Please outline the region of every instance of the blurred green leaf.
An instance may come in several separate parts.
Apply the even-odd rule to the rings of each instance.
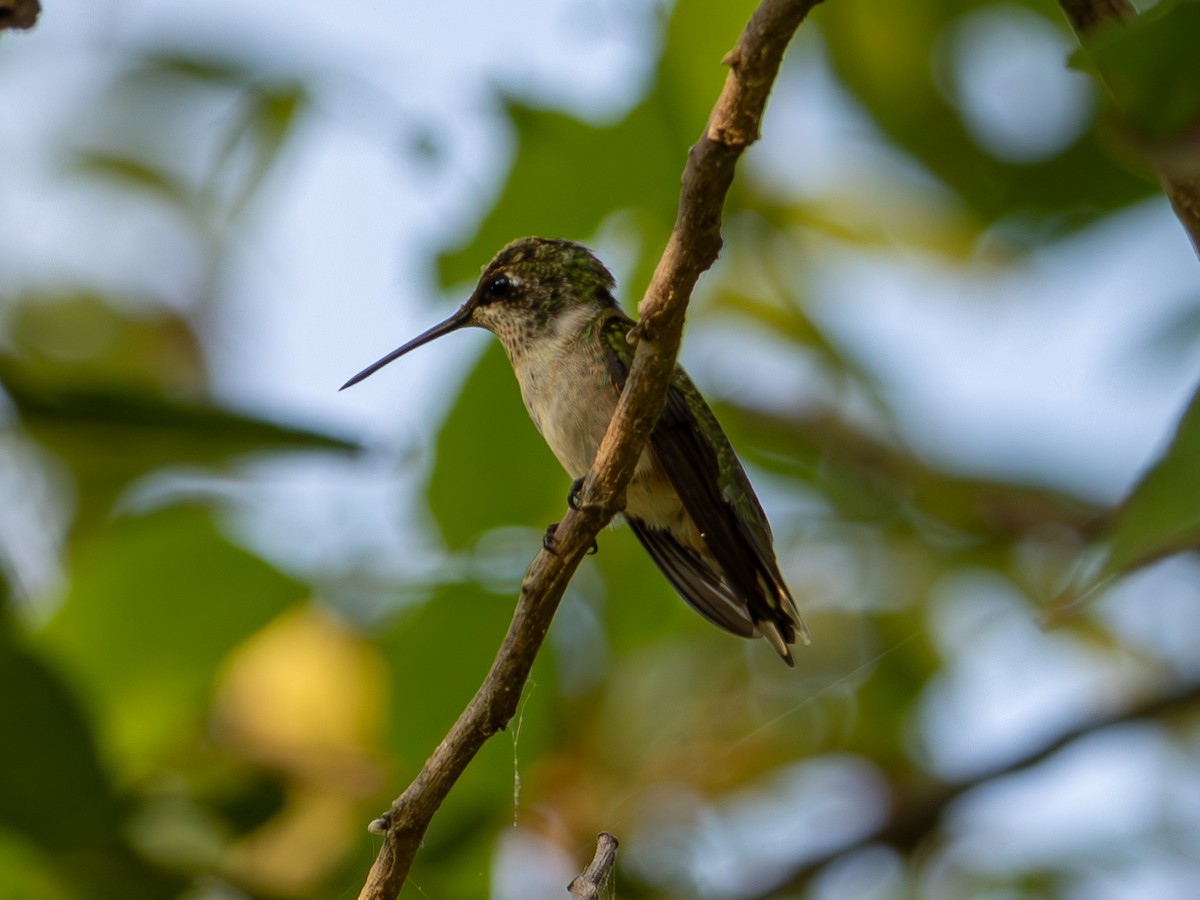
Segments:
[[[193,199],[191,189],[176,175],[151,163],[119,154],[93,150],[75,152],[72,162],[74,168],[83,173],[100,177],[106,180],[117,180],[154,196],[185,212],[191,206]]]
[[[104,727],[103,745],[123,771],[142,771],[192,737],[201,725],[206,700],[219,666],[231,649],[288,606],[305,598],[306,588],[220,536],[206,510],[174,508],[115,520],[107,530],[88,536],[76,550],[71,586],[61,608],[40,635],[41,641],[62,663]]]
[[[518,154],[499,200],[469,244],[439,258],[439,276],[443,284],[455,284],[474,279],[483,265],[507,242],[526,235],[581,238],[592,233],[612,211],[635,208],[645,213],[647,232],[662,233],[668,229],[676,208],[678,175],[686,156],[669,128],[674,112],[663,108],[663,97],[656,95],[614,126],[597,127],[557,113],[537,110],[510,99],[505,108],[518,133]]]
[[[109,387],[90,378],[36,377],[13,360],[0,357],[0,385],[17,409],[22,425],[45,447],[67,463],[78,482],[80,523],[90,525],[109,511],[122,490],[136,478],[168,466],[211,464],[254,453],[305,450],[350,451],[355,446],[332,436],[268,422],[207,405],[175,400],[154,392],[117,385]]]
[[[67,885],[65,873],[60,871],[51,857],[43,853],[30,841],[26,839],[18,832],[0,828],[0,897],[24,900],[77,900],[78,895],[71,891]]]
[[[684,0],[674,7],[669,18],[665,43],[659,63],[653,90],[666,96],[674,109],[672,118],[677,122],[676,135],[682,141],[678,146],[687,148],[698,139],[726,79],[727,71],[723,61],[759,4],[753,0],[731,0],[718,4],[695,0]],[[680,158],[676,164],[681,172],[684,160]]]
[[[242,835],[262,826],[285,809],[288,798],[287,788],[279,773],[268,769],[239,766],[226,768],[216,773],[206,773],[207,777],[197,785],[196,795],[201,804],[217,816],[232,834]]]
[[[507,242],[529,234],[580,239],[592,234],[614,211],[635,210],[638,224],[656,247],[669,231],[678,205],[678,185],[688,149],[700,135],[726,74],[721,63],[756,4],[742,0],[717,4],[681,2],[671,16],[666,46],[648,95],[620,120],[608,125],[591,125],[558,113],[534,108],[508,97],[504,107],[517,133],[516,157],[501,194],[470,243],[439,258],[439,277],[444,286],[474,279],[485,263]],[[649,275],[643,266],[638,280]]]
[[[111,898],[164,898],[176,895],[183,881],[156,870],[137,856],[124,841],[125,804],[119,800],[98,757],[91,730],[74,696],[45,663],[15,640],[15,636],[0,627],[0,684],[20,688],[0,691],[0,773],[0,825],[16,830],[39,849],[48,869],[79,892],[78,897]],[[24,863],[32,880],[22,888],[43,887],[47,897],[63,896],[51,885],[37,879],[38,858],[30,855]],[[20,881],[19,870],[0,874],[0,888]]]
[[[298,82],[254,85],[247,89],[241,103],[242,110],[230,126],[213,168],[213,180],[208,186],[211,200],[219,190],[228,195],[225,215],[230,219],[236,218],[255,195],[273,166],[299,115],[306,107],[309,99],[306,87]],[[221,184],[221,179],[237,169],[232,163],[242,150],[249,158],[245,171],[239,175],[240,183],[227,186]]]
[[[241,86],[253,81],[258,75],[248,62],[231,57],[225,58],[188,53],[156,51],[136,59],[131,69],[133,75],[159,80],[168,75],[181,76],[186,79],[202,82],[211,82],[223,85]]]
[[[430,509],[449,547],[463,550],[481,533],[505,525],[547,526],[562,512],[570,482],[528,417],[508,362],[499,344],[492,341],[469,376],[440,433],[428,493]]]
[[[1131,570],[1166,555],[1200,546],[1200,403],[1200,389],[1192,397],[1163,456],[1149,469],[1121,506],[1106,535],[1109,550],[1102,576]]]
[[[619,523],[600,533],[597,539],[599,550],[595,558],[584,563],[596,566],[603,576],[606,589],[606,601],[603,607],[605,636],[617,653],[630,653],[657,640],[701,636],[711,632],[711,626],[699,618],[674,591],[626,525]]]
[[[1085,501],[1051,489],[956,475],[938,469],[882,436],[875,435],[831,411],[783,414],[720,403],[716,410],[732,435],[745,434],[746,440],[734,437],[743,456],[764,468],[812,486],[825,501],[833,505],[841,522],[869,522],[888,529],[897,526],[920,533],[939,522],[944,541],[956,532],[959,538],[938,548],[945,554],[957,543],[996,542],[1004,548],[1029,530],[1057,524],[1079,530],[1093,520],[1100,510]],[[1002,550],[1000,559],[1007,562],[1007,549]]]
[[[0,732],[8,737],[0,743],[0,820],[21,831],[47,849],[58,851],[85,847],[120,830],[121,807],[98,758],[89,725],[71,692],[41,660],[16,643],[14,635],[0,632],[0,684],[21,685],[21,691],[0,691]]]
[[[1197,50],[1200,39],[1200,4],[1192,0],[1165,0],[1127,22],[1101,29],[1085,48],[1111,91],[1122,119],[1142,136],[1151,139],[1175,137],[1200,125],[1200,54]]]
[[[472,584],[453,584],[442,587],[431,598],[396,624],[380,642],[390,664],[392,677],[391,727],[388,742],[408,768],[419,765],[438,743],[484,679],[510,623],[516,603],[516,595],[491,594]],[[528,737],[531,754],[546,734],[545,705],[553,695],[552,673],[539,664],[533,680],[541,685],[530,692],[532,714],[528,733],[522,725],[522,742]],[[494,789],[482,783],[475,787],[489,793]],[[500,780],[508,782],[512,759],[509,753],[509,771]]]
[[[98,123],[88,140],[101,146],[73,153],[73,167],[86,174],[136,187],[168,201],[206,240],[220,236],[258,192],[308,103],[309,89],[304,79],[267,74],[248,60],[216,59],[185,53],[164,52],[139,57],[111,84],[105,105],[116,115]],[[194,123],[199,116],[209,121],[214,99],[224,100],[230,107],[196,149]],[[188,129],[187,147],[177,143],[184,128]]]
[[[389,744],[401,762],[393,792],[413,777],[426,757],[433,751],[483,681],[511,620],[517,597],[489,594],[472,585],[448,585],[392,629],[380,642],[392,667]],[[547,653],[540,656],[508,732],[487,742],[442,806],[427,835],[412,879],[427,891],[450,900],[469,900],[486,892],[487,872],[454,864],[466,847],[476,847],[475,859],[486,852],[499,822],[512,821],[517,768],[526,776],[545,751],[553,733],[554,674]],[[526,807],[519,807],[518,816],[531,814]]]
[[[54,292],[32,292],[20,295],[12,303],[6,323],[12,356],[19,360],[20,369],[26,380],[46,388],[107,385],[168,392],[174,396],[199,396],[203,391],[206,377],[202,351],[191,327],[181,316],[168,309],[135,312],[125,309],[121,298],[83,289]]]
[[[1071,230],[1093,222],[1098,214],[1119,208],[1156,191],[1158,187],[1116,167],[1094,135],[1086,135],[1059,153],[1039,162],[1006,162],[984,152],[968,132],[960,115],[935,80],[936,66],[956,17],[980,8],[1004,8],[985,0],[947,0],[917,5],[899,0],[849,0],[819,7],[816,20],[827,37],[826,47],[838,76],[894,143],[942,182],[953,189],[985,226],[999,219],[1028,213],[1055,223],[1058,229]],[[1039,1],[1017,4],[1042,17],[1070,41],[1062,18]]]

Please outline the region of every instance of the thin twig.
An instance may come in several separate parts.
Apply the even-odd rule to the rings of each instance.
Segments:
[[[957,800],[975,789],[1029,769],[1045,761],[1078,740],[1107,729],[1135,721],[1160,720],[1195,711],[1200,705],[1200,682],[1175,686],[1161,694],[1146,699],[1068,730],[1027,754],[963,780],[912,785],[904,789],[895,788],[890,814],[874,831],[817,858],[808,860],[782,884],[774,885],[765,897],[802,890],[816,873],[832,862],[862,848],[874,845],[887,845],[901,852],[911,852],[923,844],[938,828],[946,812]]]
[[[754,139],[785,49],[799,23],[820,0],[762,0],[726,61],[731,69],[702,139],[691,149],[681,184],[681,199],[675,226],[639,310],[643,320],[636,333],[639,340],[623,394],[580,496],[579,508],[567,510],[555,534],[555,552],[540,551],[526,574],[514,617],[485,681],[407,789],[393,803],[385,818],[385,840],[360,894],[360,900],[391,900],[398,895],[434,813],[485,741],[512,719],[531,667],[570,578],[599,531],[622,508],[625,489],[650,432],[661,413],[678,349],[687,304],[697,277],[711,265],[719,252],[722,209],[738,157]]]
[[[599,900],[601,890],[609,875],[614,864],[619,843],[616,837],[608,832],[601,832],[597,837],[597,845],[594,858],[581,874],[572,880],[567,890],[575,900]]]

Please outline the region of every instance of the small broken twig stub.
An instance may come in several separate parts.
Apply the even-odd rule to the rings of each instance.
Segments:
[[[32,28],[37,22],[41,9],[39,0],[0,0],[0,30],[13,29],[26,30]]]
[[[577,900],[600,900],[600,891],[610,877],[616,858],[616,853],[619,843],[616,837],[608,832],[600,832],[597,838],[597,847],[592,861],[570,884],[567,889],[571,896]]]

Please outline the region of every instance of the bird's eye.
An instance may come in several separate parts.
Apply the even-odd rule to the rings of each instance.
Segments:
[[[494,277],[486,284],[483,298],[487,301],[502,299],[510,295],[513,288],[513,284],[507,275],[501,274]]]

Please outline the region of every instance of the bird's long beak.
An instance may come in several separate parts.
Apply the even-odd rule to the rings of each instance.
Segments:
[[[451,332],[458,330],[470,324],[471,310],[469,304],[464,304],[450,317],[427,330],[361,371],[346,382],[339,390],[343,390],[356,384],[410,351]]]

